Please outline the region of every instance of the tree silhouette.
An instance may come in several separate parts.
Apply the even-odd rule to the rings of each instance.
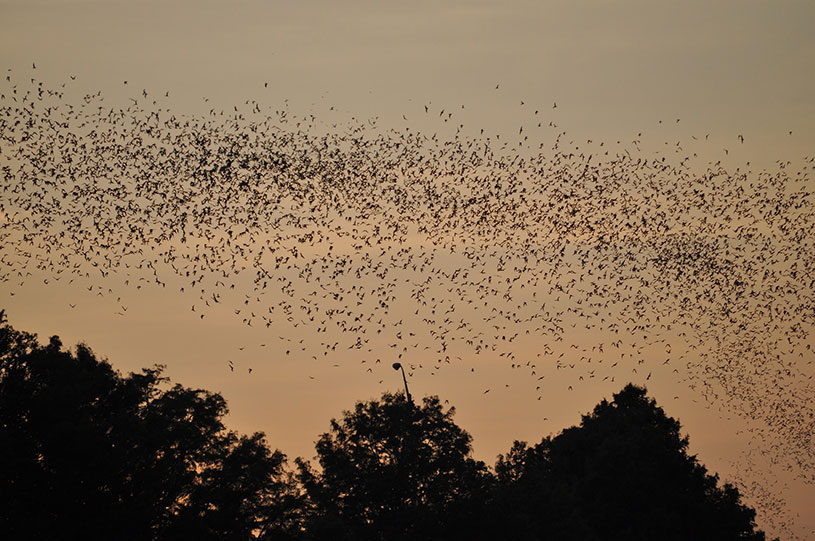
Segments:
[[[330,432],[323,434],[316,443],[316,450],[321,469],[319,473],[300,460],[300,476],[312,506],[309,530],[314,538],[378,540],[421,539],[479,539],[478,525],[488,493],[491,477],[485,465],[471,458],[471,437],[453,422],[454,408],[444,411],[438,397],[426,397],[419,407],[403,395],[386,393],[381,399],[358,403],[339,420],[332,419]]]
[[[579,424],[532,447],[517,441],[505,456],[499,456],[493,476],[483,463],[472,459],[471,436],[453,422],[454,407],[444,411],[438,397],[425,397],[419,406],[398,393],[359,403],[331,425],[315,444],[319,469],[298,458],[297,477],[287,471],[284,454],[270,450],[262,433],[242,436],[224,429],[227,406],[221,395],[170,384],[159,366],[123,377],[81,344],[74,353],[64,350],[57,336],[41,347],[33,335],[11,329],[0,310],[0,532],[8,539],[211,539],[452,540],[504,539],[655,540],[764,540],[764,533],[756,529],[754,511],[741,503],[738,491],[712,475],[688,451],[688,438],[680,436],[680,427],[639,387],[628,385],[609,402],[603,399]]]
[[[514,539],[626,539],[701,540],[764,539],[764,533],[755,529],[755,511],[741,504],[738,490],[730,485],[718,486],[718,478],[687,453],[688,438],[680,436],[680,425],[646,396],[646,389],[629,384],[609,402],[603,400],[591,414],[583,416],[580,426],[567,429],[554,438],[546,438],[533,448],[517,441],[506,456],[500,456],[496,466],[499,487],[495,505],[496,513],[506,517],[503,528]]]
[[[297,530],[297,497],[282,453],[269,451],[262,433],[242,437],[226,430],[221,420],[228,410],[221,395],[175,385],[169,388],[159,366],[123,378],[105,361],[97,360],[89,348],[79,345],[75,354],[63,350],[58,337],[52,337],[47,347],[38,346],[35,336],[12,329],[0,311],[0,493],[5,504],[0,508],[0,529],[8,539],[280,539]]]

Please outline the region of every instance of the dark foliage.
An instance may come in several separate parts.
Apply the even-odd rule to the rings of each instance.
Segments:
[[[718,476],[708,474],[704,466],[687,453],[688,439],[680,436],[680,425],[646,396],[646,389],[628,384],[610,403],[604,400],[588,415],[583,416],[580,426],[567,429],[554,438],[546,438],[533,448],[517,441],[506,456],[499,457],[496,468],[499,485],[495,511],[505,519],[502,528],[512,539],[649,540],[693,540],[764,539],[763,532],[755,530],[755,511],[741,504],[738,490],[730,485],[718,486]]]
[[[221,420],[228,410],[221,395],[175,386],[169,387],[158,366],[123,378],[106,362],[98,360],[86,346],[78,346],[75,354],[63,350],[59,339],[53,336],[45,348],[38,345],[34,336],[11,329],[0,311],[0,492],[4,503],[0,510],[0,531],[8,539],[275,539],[296,528],[297,500],[283,454],[269,451],[263,435],[239,436],[226,430]]]
[[[300,476],[312,506],[312,515],[308,530],[314,538],[329,539],[390,540],[413,539],[478,539],[489,492],[491,476],[484,464],[471,458],[471,437],[453,422],[454,408],[444,411],[437,397],[424,398],[422,405],[416,405],[401,394],[386,394],[381,399],[358,403],[353,411],[347,411],[341,420],[331,420],[331,430],[320,437],[316,445],[321,471],[316,473],[308,464],[300,462]]]
[[[298,458],[297,477],[287,472],[284,454],[270,450],[262,433],[242,437],[225,429],[226,402],[220,395],[170,384],[157,367],[123,377],[81,344],[74,354],[64,350],[57,336],[41,347],[33,335],[11,329],[0,310],[0,531],[4,539],[189,539],[264,540],[293,539],[385,541],[414,540],[544,539],[583,540],[764,540],[764,534],[754,526],[755,512],[741,503],[737,489],[720,483],[688,451],[688,438],[680,436],[680,425],[651,400],[644,389],[629,384],[609,402],[604,400],[579,424],[532,447],[520,442],[498,460],[494,475],[480,462],[472,458],[471,436],[453,422],[454,408],[445,411],[437,397],[428,397],[418,406],[401,394],[384,394],[380,400],[359,402],[316,441],[318,468]]]

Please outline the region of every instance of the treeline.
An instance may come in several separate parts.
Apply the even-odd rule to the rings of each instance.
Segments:
[[[54,337],[43,347],[33,335],[11,328],[0,310],[0,530],[4,539],[365,540],[530,540],[561,539],[690,540],[765,539],[754,523],[755,512],[743,504],[736,488],[720,484],[687,450],[688,440],[680,434],[680,424],[662,411],[643,389],[629,384],[609,402],[603,399],[578,425],[531,446],[517,441],[492,469],[472,458],[471,436],[453,422],[454,408],[445,409],[436,396],[414,405],[401,394],[385,394],[378,400],[361,402],[332,422],[316,444],[317,465],[298,458],[290,465],[283,453],[271,449],[263,434],[239,435],[223,426],[227,405],[221,395],[170,383],[159,366],[123,376],[81,344],[71,353]]]

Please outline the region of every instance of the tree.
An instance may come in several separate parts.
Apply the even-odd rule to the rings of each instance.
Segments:
[[[321,470],[317,472],[300,460],[300,476],[312,507],[309,527],[311,535],[316,538],[379,540],[420,539],[478,539],[479,518],[488,494],[491,476],[483,463],[471,459],[471,437],[453,422],[454,408],[444,411],[438,397],[427,397],[419,407],[402,394],[385,393],[381,399],[357,403],[353,411],[346,411],[340,420],[332,419],[330,431],[319,438],[316,449]]]
[[[497,462],[494,477],[481,462],[472,459],[471,436],[453,422],[454,408],[444,410],[438,397],[426,397],[419,406],[401,394],[384,394],[380,400],[359,402],[316,441],[319,469],[298,458],[297,480],[287,470],[284,454],[270,450],[262,433],[242,436],[224,429],[225,402],[220,395],[170,384],[160,366],[123,376],[83,345],[66,352],[57,336],[41,347],[33,335],[11,329],[0,310],[0,505],[0,530],[7,539],[185,539],[270,540],[300,538],[348,540],[609,539],[731,539],[764,540],[764,534],[754,526],[755,512],[740,502],[739,491],[710,474],[688,451],[688,438],[681,436],[679,422],[669,417],[641,387],[630,385],[583,417],[581,423],[531,447],[519,441]]]
[[[515,539],[665,539],[716,539],[764,539],[764,533],[755,529],[755,511],[742,504],[737,489],[730,485],[718,486],[718,476],[709,474],[694,456],[688,455],[688,437],[680,437],[680,425],[646,396],[646,389],[629,384],[610,403],[604,400],[588,415],[583,416],[580,426],[567,429],[555,437],[545,438],[533,448],[517,441],[506,456],[500,456],[496,466],[499,487],[495,510],[508,518],[504,527]]]
[[[5,504],[0,510],[0,528],[6,538],[67,539],[273,539],[297,530],[297,498],[282,452],[269,450],[262,433],[242,437],[226,430],[221,420],[228,410],[221,395],[169,384],[158,366],[122,378],[106,361],[97,360],[89,348],[80,344],[74,354],[63,350],[60,340],[53,336],[46,347],[39,346],[35,336],[12,329],[0,311],[0,493]]]

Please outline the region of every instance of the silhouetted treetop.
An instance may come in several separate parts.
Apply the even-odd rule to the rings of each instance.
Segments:
[[[38,346],[35,336],[13,330],[0,311],[0,489],[5,503],[0,510],[0,528],[9,539],[269,539],[291,528],[296,515],[296,499],[282,453],[269,450],[263,435],[241,436],[226,430],[221,420],[228,410],[221,395],[175,385],[170,387],[159,366],[123,377],[83,345],[77,346],[75,354],[63,350],[58,337],[52,337],[47,347]]]
[[[440,539],[465,538],[478,517],[477,513],[487,496],[491,477],[484,464],[471,458],[471,436],[453,422],[454,408],[444,411],[438,397],[426,397],[420,406],[406,400],[403,394],[385,393],[381,399],[357,403],[353,411],[346,411],[341,419],[331,421],[331,429],[318,439],[316,449],[321,470],[317,472],[302,461],[300,476],[315,512],[311,525],[312,535],[348,539]]]
[[[764,540],[764,533],[755,528],[755,511],[743,504],[737,488],[719,482],[688,450],[689,442],[678,421],[668,416],[644,388],[628,385],[609,400],[603,400],[578,424],[531,446],[517,440],[507,454],[498,458],[494,474],[472,456],[472,437],[454,422],[455,408],[445,409],[436,395],[415,403],[402,394],[385,393],[378,399],[361,401],[330,424],[316,442],[317,466],[297,458],[297,474],[287,471],[285,455],[269,448],[263,434],[240,435],[225,428],[226,403],[222,395],[171,383],[157,366],[124,376],[82,344],[66,352],[57,336],[41,347],[34,335],[11,328],[0,310],[0,533],[8,539],[179,539],[272,540],[293,539],[387,541],[414,540]]]
[[[580,426],[569,428],[554,437],[545,438],[533,448],[517,441],[506,456],[500,456],[496,468],[500,488],[497,506],[506,512],[508,529],[513,530],[515,536],[536,539],[764,539],[763,532],[755,530],[755,512],[741,503],[738,491],[730,485],[718,486],[718,478],[687,453],[688,439],[681,436],[679,423],[666,415],[646,393],[646,389],[629,384],[609,402],[604,400],[582,419]]]

